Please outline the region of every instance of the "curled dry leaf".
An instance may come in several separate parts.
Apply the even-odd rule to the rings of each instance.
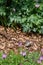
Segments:
[[[6,43],[1,43],[0,45],[0,49],[4,49],[6,45],[4,44]]]
[[[9,48],[13,48],[14,46],[14,44],[12,43],[8,43],[7,46]]]
[[[33,47],[32,48],[32,49],[37,50],[38,48],[38,46],[34,43]]]

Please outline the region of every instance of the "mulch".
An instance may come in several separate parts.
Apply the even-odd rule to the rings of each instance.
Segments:
[[[34,51],[41,50],[42,47],[43,49],[43,36],[41,35],[32,33],[28,34],[21,32],[21,29],[17,28],[16,32],[14,29],[7,27],[9,28],[5,28],[7,29],[5,30],[3,26],[0,26],[0,53],[2,51],[6,53],[9,53],[10,50],[12,50],[16,53],[18,53],[18,48],[20,48],[18,44],[20,42],[22,42],[22,44],[21,48],[24,50]],[[28,47],[25,46],[25,42],[28,40],[30,43],[31,41],[33,45],[32,46]],[[5,31],[7,30],[7,32]]]

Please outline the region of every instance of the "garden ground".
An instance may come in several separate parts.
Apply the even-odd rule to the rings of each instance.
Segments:
[[[21,29],[17,28],[16,33],[14,29],[13,31],[13,29],[8,27],[8,29],[7,27],[5,31],[5,28],[2,26],[0,26],[0,65],[43,65],[43,36],[38,34],[30,33],[28,34],[21,32]]]

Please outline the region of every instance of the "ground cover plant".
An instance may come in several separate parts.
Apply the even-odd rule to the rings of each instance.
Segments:
[[[30,31],[35,32],[37,32],[41,34],[43,34],[43,0],[0,0],[0,24],[6,26],[4,27],[9,26],[13,27],[11,28],[16,28],[16,26],[20,27],[22,31],[23,30],[25,32],[32,32]]]
[[[43,65],[43,57],[39,57],[41,56],[39,52],[26,53],[25,55],[25,53],[26,51],[21,53],[20,55],[20,53],[16,55],[13,51],[9,51],[11,52],[7,55],[4,53],[0,53],[0,65]],[[37,59],[42,58],[41,61]]]

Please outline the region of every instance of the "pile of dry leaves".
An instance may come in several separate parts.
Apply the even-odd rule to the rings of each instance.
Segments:
[[[32,33],[28,34],[21,32],[21,30],[17,28],[16,32],[11,28],[7,28],[6,31],[7,29],[7,33],[4,28],[5,27],[0,26],[0,51],[2,51],[6,53],[8,53],[11,49],[15,51],[14,52],[18,53],[18,48],[20,47],[24,50],[34,51],[41,50],[42,47],[43,49],[43,36],[42,36],[38,34],[34,34]]]

